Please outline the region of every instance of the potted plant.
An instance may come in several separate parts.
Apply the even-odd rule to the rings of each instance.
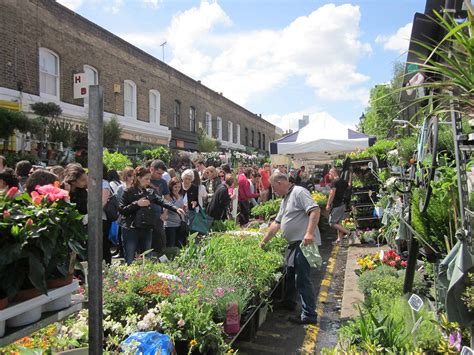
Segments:
[[[14,198],[16,192],[11,189],[5,194],[0,194],[0,210],[2,214],[0,218],[0,233],[2,237],[0,241],[0,267],[3,271],[0,275],[0,283],[10,298],[15,295],[22,289],[35,288],[33,296],[48,292],[48,279],[63,278],[70,280],[70,266],[73,262],[75,253],[83,254],[84,250],[80,244],[87,239],[82,223],[82,215],[76,210],[75,205],[68,201],[68,192],[52,185],[45,186],[39,186],[30,194],[25,193]]]

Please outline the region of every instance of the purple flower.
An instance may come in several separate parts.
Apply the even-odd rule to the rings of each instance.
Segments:
[[[455,347],[458,350],[456,351],[461,351],[461,335],[460,331],[458,331],[449,335],[449,341],[450,345]]]

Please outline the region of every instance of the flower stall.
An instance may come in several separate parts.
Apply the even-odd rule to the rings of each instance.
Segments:
[[[68,307],[71,303],[71,294],[77,287],[77,282],[73,283],[72,274],[77,253],[83,255],[84,249],[82,245],[87,238],[82,222],[83,216],[77,212],[75,205],[68,201],[68,192],[52,185],[38,186],[31,194],[26,193],[20,194],[16,188],[12,188],[4,194],[0,194],[0,233],[2,237],[0,241],[0,295],[3,305],[0,310],[1,340],[5,332],[10,333],[9,327],[18,327],[38,321],[44,313]]]
[[[233,352],[229,345],[241,326],[246,323],[259,304],[268,297],[272,288],[281,277],[279,270],[283,261],[282,252],[286,245],[286,241],[280,237],[273,238],[265,251],[258,247],[262,234],[242,233],[216,233],[204,238],[198,242],[193,239],[189,243],[174,260],[166,263],[157,263],[146,260],[139,260],[131,265],[114,264],[104,271],[104,350],[113,352],[121,350],[122,342],[131,334],[138,331],[157,331],[171,338],[179,354],[196,353],[218,353]],[[44,330],[9,346],[6,350],[14,352],[27,348],[32,348],[56,351],[87,346],[87,311],[82,311],[77,315],[62,323],[58,323],[46,330],[49,335],[46,342],[44,338]]]

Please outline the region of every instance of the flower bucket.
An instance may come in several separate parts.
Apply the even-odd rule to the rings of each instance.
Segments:
[[[38,289],[34,288],[30,288],[28,289],[20,290],[13,298],[14,303],[15,302],[23,302],[32,299],[41,295],[42,295],[42,292]]]

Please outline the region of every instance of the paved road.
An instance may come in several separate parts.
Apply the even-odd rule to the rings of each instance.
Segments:
[[[322,245],[320,251],[323,261],[323,268],[319,270],[313,270],[312,275],[313,284],[318,300],[319,325],[315,326],[301,326],[290,323],[287,319],[291,312],[287,311],[275,311],[268,313],[266,320],[252,341],[239,340],[233,345],[243,355],[296,354],[307,354],[320,353],[321,348],[333,346],[337,343],[337,336],[336,332],[339,326],[339,319],[344,279],[344,270],[346,262],[347,248],[342,247],[335,250],[331,242],[335,240],[335,233],[329,228],[326,218],[322,217],[320,224],[322,239]]]

